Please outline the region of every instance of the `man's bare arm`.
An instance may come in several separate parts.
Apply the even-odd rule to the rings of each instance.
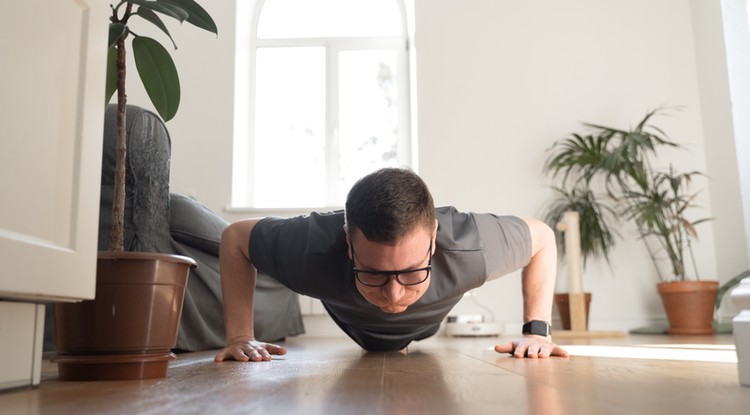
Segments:
[[[275,345],[256,341],[254,337],[254,328],[253,301],[257,272],[251,260],[249,253],[249,239],[252,229],[259,220],[246,220],[233,223],[227,227],[222,234],[220,249],[220,266],[222,293],[224,306],[224,318],[226,330],[226,346],[215,356],[215,361],[219,362],[229,359],[246,362],[251,361],[255,362],[271,360],[271,354],[283,355],[287,352],[285,348]]]
[[[557,267],[557,248],[554,233],[550,227],[543,222],[536,219],[523,218],[529,227],[532,241],[532,250],[530,263],[522,270],[522,286],[524,322],[535,320],[551,322],[552,305]],[[495,351],[502,353],[510,353],[517,357],[530,357],[569,356],[566,351],[552,342],[551,338],[534,335],[524,335],[521,339],[496,346]]]

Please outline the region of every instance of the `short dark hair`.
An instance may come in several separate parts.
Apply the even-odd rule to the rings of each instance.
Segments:
[[[356,182],[348,194],[345,207],[345,220],[349,230],[359,229],[368,240],[379,243],[394,243],[420,225],[432,232],[435,225],[435,209],[432,196],[425,182],[413,171],[401,168],[384,168],[367,175]]]

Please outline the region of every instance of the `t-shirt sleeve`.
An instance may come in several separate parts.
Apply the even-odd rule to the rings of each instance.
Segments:
[[[296,292],[317,297],[321,285],[318,278],[327,278],[347,272],[347,255],[342,212],[331,212],[329,213],[313,213],[308,216],[301,216],[293,218],[265,218],[255,225],[250,236],[249,245],[250,258],[259,272],[270,276],[282,284]]]
[[[248,242],[250,257],[258,272],[269,275],[287,287],[294,290],[294,276],[302,274],[303,255],[307,241],[307,234],[306,217],[296,218],[266,218],[260,221],[254,226]]]
[[[484,250],[489,280],[495,279],[519,269],[527,265],[531,257],[531,235],[528,226],[521,218],[514,216],[499,216],[491,214],[474,214]]]

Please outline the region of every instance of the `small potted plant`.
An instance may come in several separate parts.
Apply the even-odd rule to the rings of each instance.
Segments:
[[[57,359],[61,379],[120,379],[166,376],[167,361],[174,357],[170,350],[175,346],[189,269],[197,264],[191,258],[161,253],[127,252],[124,248],[124,231],[127,147],[126,132],[126,40],[131,37],[136,67],[145,89],[157,111],[165,122],[176,115],[180,99],[180,87],[176,67],[167,50],[157,40],[131,32],[132,21],[144,21],[159,28],[176,48],[170,32],[159,16],[167,16],[217,34],[217,27],[208,13],[193,0],[129,0],[111,3],[107,73],[106,102],[117,92],[117,152],[114,183],[115,191],[108,251],[99,252],[97,267],[97,285],[95,299],[81,303],[56,305],[56,345],[59,355]]]
[[[693,262],[695,280],[687,279],[686,265],[688,257],[694,261],[690,242],[697,237],[696,225],[709,219],[689,220],[686,215],[687,210],[695,207],[694,201],[698,194],[688,190],[693,177],[702,174],[695,171],[684,173],[677,173],[671,166],[668,171],[650,172],[649,180],[626,189],[624,193],[625,206],[623,212],[625,216],[635,222],[645,242],[649,237],[657,242],[657,247],[652,249],[652,258],[656,258],[656,252],[660,252],[667,256],[671,271],[667,276],[656,267],[660,281],[657,288],[663,302],[670,323],[669,334],[710,334],[714,332],[713,315],[719,281],[703,281],[699,279],[697,268]]]
[[[618,235],[616,230],[617,220],[616,212],[609,204],[610,200],[603,195],[596,195],[593,189],[596,176],[589,170],[581,168],[584,160],[591,160],[603,156],[599,153],[601,139],[591,135],[582,135],[573,133],[563,139],[556,141],[548,151],[549,155],[544,165],[544,172],[556,179],[557,184],[553,186],[554,196],[544,208],[544,219],[558,234],[559,252],[565,254],[563,239],[557,226],[563,219],[564,214],[570,211],[577,212],[579,219],[580,250],[584,268],[590,258],[603,258],[609,264],[609,255],[614,247]],[[564,292],[554,294],[555,303],[564,331],[571,328],[569,308],[569,294]],[[592,294],[585,291],[584,301],[587,325]]]
[[[555,197],[545,206],[544,220],[559,234],[557,225],[561,223],[566,212],[577,212],[579,219],[580,248],[584,269],[588,259],[600,257],[609,262],[609,255],[615,244],[617,235],[615,230],[616,218],[614,210],[603,200],[595,196],[592,190],[580,183],[567,189],[564,183],[559,186],[554,186]],[[554,301],[561,321],[562,329],[567,330],[571,329],[571,322],[569,308],[569,295],[566,291],[554,294]],[[592,296],[590,292],[584,292],[586,320],[587,325]],[[565,248],[563,238],[558,235],[559,250],[564,256]]]
[[[612,234],[601,230],[610,228],[604,218],[610,212],[615,212],[617,217],[632,221],[645,245],[654,264],[659,278],[658,290],[662,297],[670,324],[669,333],[711,333],[714,302],[718,281],[698,281],[697,268],[694,281],[687,279],[685,265],[688,257],[692,258],[691,241],[697,237],[696,225],[709,219],[690,220],[688,214],[693,207],[698,193],[688,191],[692,178],[702,174],[698,172],[679,173],[671,167],[666,171],[658,170],[652,166],[660,148],[683,148],[679,144],[669,139],[662,130],[650,123],[652,117],[665,110],[658,109],[650,112],[633,128],[626,130],[585,123],[592,133],[588,135],[573,134],[553,144],[545,169],[549,173],[563,173],[561,181],[567,187],[561,193],[577,196],[569,206],[576,211],[580,200],[593,207],[583,214],[592,215],[587,220],[603,226],[592,231],[581,229],[582,239],[592,238],[606,258],[613,241]],[[672,307],[682,300],[686,301],[692,311],[701,308],[702,317],[692,316],[683,321]],[[659,267],[664,255],[668,258],[672,272],[666,276]],[[600,189],[601,196],[593,197],[593,189]],[[676,297],[668,294],[677,291]]]

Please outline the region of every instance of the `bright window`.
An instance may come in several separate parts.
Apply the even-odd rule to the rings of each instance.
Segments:
[[[342,206],[349,188],[358,178],[381,167],[410,166],[412,158],[410,142],[408,44],[403,0],[259,0],[253,10],[245,43],[238,40],[238,66],[233,185],[233,207],[270,208],[313,208]]]

